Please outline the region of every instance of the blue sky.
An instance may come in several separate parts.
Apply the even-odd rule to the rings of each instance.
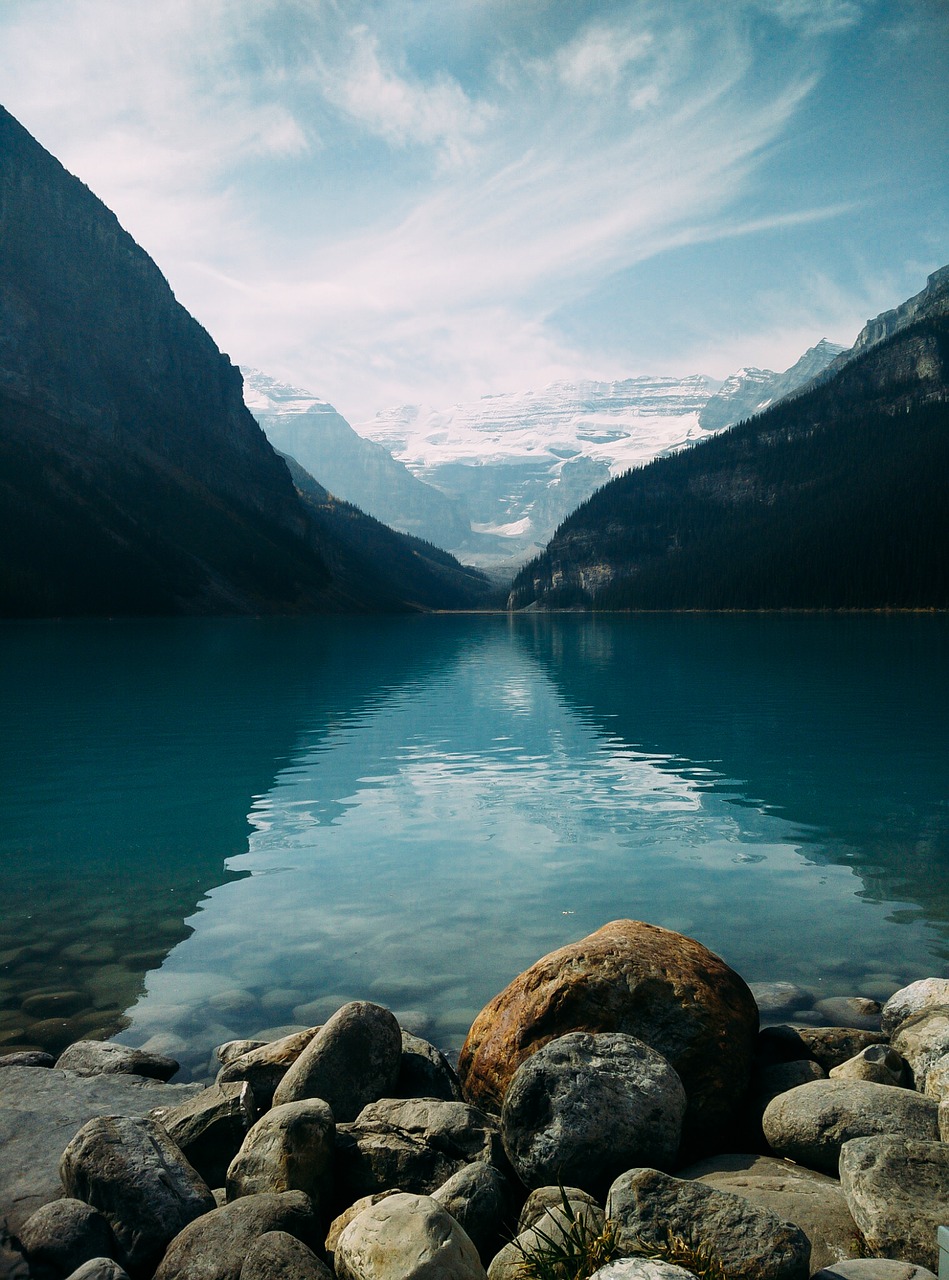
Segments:
[[[397,402],[448,404],[483,394],[539,386],[558,378],[705,372],[721,378],[746,363],[782,369],[822,336],[849,344],[866,318],[916,292],[949,255],[949,3],[938,0],[505,0],[5,0],[0,7],[0,102],[103,199],[163,269],[177,295],[234,360],[304,384],[356,421]]]

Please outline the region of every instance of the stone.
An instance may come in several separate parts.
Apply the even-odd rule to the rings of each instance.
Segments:
[[[397,1021],[387,1008],[364,1001],[355,1001],[341,1007],[320,1029],[293,1064],[274,1092],[274,1101],[276,1105],[313,1097],[321,1098],[328,1103],[337,1122],[352,1122],[366,1105],[393,1094],[401,1065],[402,1037]]]
[[[333,1280],[333,1274],[324,1262],[305,1244],[285,1231],[269,1231],[260,1236],[250,1248],[240,1272],[240,1280]]]
[[[818,1000],[813,1006],[815,1011],[820,1014],[827,1025],[855,1028],[871,1031],[881,1031],[881,1007],[878,1001],[858,996],[834,996]]]
[[[525,1255],[559,1245],[575,1235],[578,1223],[586,1236],[597,1236],[604,1230],[605,1222],[603,1210],[595,1204],[572,1205],[569,1212],[562,1206],[547,1209],[532,1226],[522,1231],[495,1255],[488,1268],[488,1280],[522,1280]]]
[[[53,1055],[41,1050],[22,1050],[0,1056],[0,1067],[25,1066],[50,1068],[55,1066],[56,1060]]]
[[[217,1046],[214,1051],[214,1057],[224,1066],[252,1051],[266,1046],[267,1041],[255,1039],[237,1039],[228,1041]]]
[[[918,1012],[905,1017],[892,1037],[892,1046],[909,1063],[917,1090],[923,1092],[929,1067],[949,1051],[949,1004],[928,1004]]]
[[[92,1040],[80,1040],[72,1044],[61,1053],[56,1063],[57,1068],[72,1071],[76,1074],[86,1076],[102,1074],[131,1074],[166,1082],[179,1070],[179,1063],[174,1059],[109,1042]]]
[[[927,1071],[923,1092],[927,1096],[932,1097],[940,1102],[949,1097],[949,1053],[945,1053],[931,1062]]]
[[[102,1114],[144,1115],[157,1105],[177,1105],[202,1091],[199,1085],[164,1084],[140,1077],[118,1075],[80,1077],[71,1072],[40,1067],[18,1066],[0,1072],[0,1145],[4,1154],[0,1164],[0,1203],[14,1233],[38,1207],[63,1195],[58,1166],[64,1148],[87,1121]]]
[[[401,1098],[424,1097],[438,1098],[448,1101],[462,1101],[462,1095],[456,1073],[443,1053],[427,1041],[402,1029],[401,1033],[402,1043],[402,1053],[399,1071],[393,1095]]]
[[[881,1044],[868,1046],[854,1057],[832,1069],[829,1074],[832,1079],[866,1080],[871,1082],[899,1087],[911,1087],[912,1073],[906,1061],[890,1046]]]
[[[475,1019],[461,1052],[458,1069],[464,1095],[470,1102],[487,1110],[499,1111],[509,1084],[520,1064],[549,1041],[578,1030],[589,1033],[618,1032],[635,1036],[664,1056],[680,1076],[688,1099],[684,1133],[691,1144],[712,1145],[724,1140],[748,1085],[758,1026],[758,1008],[745,982],[710,950],[683,935],[638,921],[622,920],[610,923],[585,938],[544,956],[495,997]]]
[[[769,1020],[781,1015],[789,1015],[795,1011],[809,1008],[813,1003],[813,997],[811,993],[797,984],[786,981],[749,983],[749,988],[756,1001],[762,1021]]]
[[[838,1180],[787,1161],[765,1156],[733,1154],[714,1157],[677,1171],[676,1177],[700,1182],[717,1190],[731,1192],[769,1210],[782,1221],[792,1223],[803,1231],[811,1243],[811,1268],[819,1268],[852,1256],[856,1252],[859,1235]]]
[[[246,1080],[250,1084],[257,1107],[261,1112],[270,1107],[276,1089],[290,1068],[320,1029],[312,1027],[267,1042],[245,1053],[229,1059],[218,1074],[216,1082],[220,1084]]]
[[[208,1185],[213,1188],[224,1184],[228,1167],[257,1116],[249,1083],[245,1081],[210,1086],[178,1107],[156,1107],[149,1115],[160,1123]]]
[[[882,1029],[889,1037],[894,1034],[905,1019],[919,1012],[928,1005],[949,1004],[949,978],[928,977],[914,982],[898,990],[885,1002],[882,1012]]]
[[[255,1244],[264,1234],[275,1231],[286,1232],[312,1248],[318,1247],[319,1230],[309,1199],[302,1191],[291,1191],[278,1194],[265,1193],[246,1197],[216,1208],[190,1224],[172,1241],[154,1276],[154,1280],[239,1280],[245,1259]]]
[[[826,1073],[851,1058],[868,1046],[888,1042],[884,1033],[844,1027],[820,1027],[782,1024],[763,1028],[758,1039],[758,1066],[762,1067],[777,1063],[804,1060],[817,1061]]]
[[[661,1250],[677,1239],[703,1246],[712,1264],[718,1263],[728,1280],[808,1280],[810,1245],[803,1231],[743,1197],[709,1187],[699,1182],[682,1180],[652,1169],[635,1169],[622,1174],[611,1186],[606,1205],[607,1217],[617,1223],[620,1245],[627,1253],[640,1254]]]
[[[856,1258],[837,1263],[822,1269],[813,1275],[812,1280],[937,1280],[936,1275],[927,1268],[903,1261],[875,1258]]]
[[[949,1148],[943,1142],[918,1140],[903,1136],[875,1136],[855,1139],[843,1145],[839,1162],[841,1185],[854,1219],[862,1232],[871,1251],[938,1270],[937,1228],[949,1221]]]
[[[263,1192],[304,1191],[310,1198],[318,1214],[327,1213],[334,1155],[335,1122],[329,1106],[320,1098],[277,1105],[253,1125],[227,1171],[226,1184],[228,1201]]]
[[[324,1250],[331,1264],[333,1263],[336,1247],[339,1237],[352,1220],[365,1210],[388,1196],[401,1193],[401,1189],[393,1188],[372,1195],[361,1197],[334,1218],[330,1225],[324,1244]]]
[[[525,1231],[536,1224],[544,1214],[550,1210],[563,1208],[565,1198],[575,1211],[584,1205],[600,1208],[595,1198],[581,1188],[557,1185],[537,1188],[530,1192],[521,1210],[517,1225],[518,1234]]]
[[[562,1179],[595,1195],[603,1195],[620,1172],[636,1166],[671,1167],[678,1152],[687,1097],[679,1077],[664,1057],[635,1037],[620,1033],[592,1034],[577,1032],[550,1041],[522,1062],[507,1088],[501,1115],[502,1140],[511,1163],[526,1188],[542,1187]]]
[[[38,1019],[65,1017],[78,1013],[86,1007],[89,1001],[87,995],[82,992],[74,990],[60,990],[56,991],[41,992],[25,997],[22,1003],[22,1010],[29,1018]]]
[[[122,1266],[109,1257],[97,1257],[86,1262],[68,1276],[66,1280],[129,1280],[128,1274]]]
[[[65,1197],[44,1205],[23,1224],[18,1233],[20,1244],[29,1260],[31,1272],[39,1280],[58,1280],[91,1259],[112,1256],[117,1246],[108,1220],[90,1205],[79,1199]]]
[[[27,1260],[6,1228],[4,1219],[0,1215],[0,1280],[30,1280],[30,1269]]]
[[[772,1099],[780,1094],[812,1081],[826,1078],[827,1074],[816,1061],[808,1060],[775,1063],[760,1069],[754,1073],[752,1090],[756,1111],[760,1115]]]
[[[506,1162],[497,1120],[466,1104],[433,1099],[383,1100],[365,1107],[354,1124],[337,1126],[335,1175],[340,1206],[394,1186],[416,1195],[430,1195],[466,1164],[481,1160],[501,1168]]]
[[[461,1227],[439,1203],[430,1197],[400,1193],[388,1197],[363,1211],[345,1229],[338,1240],[335,1256],[336,1273],[340,1280],[484,1280],[485,1272],[474,1246]]]
[[[764,1134],[774,1152],[818,1171],[836,1176],[841,1145],[852,1139],[876,1135],[900,1134],[924,1140],[938,1139],[938,1106],[934,1101],[902,1088],[862,1081],[829,1079],[804,1085],[780,1095],[769,1104],[762,1119]]]
[[[500,1248],[502,1233],[515,1214],[515,1198],[510,1181],[500,1170],[482,1160],[464,1166],[432,1193],[432,1197],[447,1210],[472,1241],[484,1265],[488,1264]]]
[[[148,1275],[160,1259],[168,1243],[189,1223],[215,1206],[211,1192],[159,1124],[146,1117],[101,1116],[84,1125],[63,1152],[59,1171],[66,1194],[90,1203],[107,1218],[120,1248],[119,1259],[132,1275]]]
[[[695,1280],[695,1273],[677,1265],[654,1259],[628,1257],[614,1260],[592,1273],[590,1280]]]

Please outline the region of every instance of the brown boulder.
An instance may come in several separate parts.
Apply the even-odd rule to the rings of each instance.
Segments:
[[[483,1109],[499,1112],[507,1088],[520,1063],[551,1040],[573,1032],[620,1032],[635,1036],[666,1057],[682,1080],[688,1100],[682,1141],[699,1148],[716,1143],[747,1088],[758,1029],[758,1009],[748,986],[723,960],[696,941],[666,929],[637,921],[621,920],[607,924],[589,936],[546,955],[519,976],[483,1009],[472,1025],[459,1058],[458,1072],[466,1099]]]

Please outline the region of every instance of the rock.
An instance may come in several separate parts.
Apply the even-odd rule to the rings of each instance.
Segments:
[[[401,1098],[424,1097],[438,1098],[449,1101],[462,1101],[460,1086],[455,1072],[445,1055],[425,1040],[402,1029],[402,1053],[399,1072],[393,1096]]]
[[[4,1219],[0,1215],[0,1280],[30,1280],[30,1269],[27,1260],[14,1241],[6,1227]]]
[[[923,1092],[929,1067],[949,1051],[949,1004],[928,1004],[918,1012],[904,1018],[892,1038],[892,1046],[909,1064],[913,1074],[916,1089]]]
[[[117,1244],[108,1220],[90,1205],[81,1200],[65,1197],[42,1206],[22,1226],[18,1234],[21,1246],[29,1260],[31,1273],[38,1280],[58,1280],[92,1259],[111,1256],[116,1252]]]
[[[240,1272],[240,1280],[333,1280],[333,1274],[323,1261],[301,1241],[284,1231],[269,1231],[260,1236],[250,1248]]]
[[[50,1068],[54,1066],[56,1061],[53,1055],[40,1050],[23,1050],[0,1056],[0,1067],[24,1066]]]
[[[150,1112],[151,1117],[161,1123],[188,1160],[211,1188],[224,1184],[229,1164],[239,1149],[256,1116],[252,1092],[248,1083],[244,1081],[211,1086],[177,1107],[159,1107]]]
[[[881,1007],[878,1001],[858,996],[834,996],[815,1001],[814,1010],[821,1015],[827,1025],[854,1028],[877,1032],[881,1031]]]
[[[356,1217],[366,1209],[393,1194],[401,1194],[400,1189],[394,1188],[371,1195],[359,1198],[333,1220],[327,1233],[324,1246],[326,1254],[332,1265],[337,1242],[344,1229]]]
[[[949,1004],[949,978],[928,977],[912,983],[895,992],[884,1004],[882,1012],[882,1029],[889,1037],[894,1034],[904,1020],[930,1005]]]
[[[74,1073],[38,1067],[19,1066],[0,1071],[0,1145],[4,1154],[0,1164],[0,1202],[14,1232],[38,1207],[63,1195],[58,1165],[65,1146],[88,1120],[103,1114],[143,1115],[159,1104],[177,1105],[200,1091],[202,1086],[167,1084],[132,1076],[77,1077]]]
[[[811,1243],[811,1268],[819,1268],[853,1255],[859,1235],[838,1180],[789,1162],[759,1155],[722,1155],[679,1170],[676,1177],[700,1182],[704,1185],[741,1196],[770,1211],[782,1221],[792,1223],[803,1231]]]
[[[606,1204],[607,1216],[618,1225],[620,1244],[626,1252],[642,1254],[667,1247],[671,1241],[695,1242],[708,1251],[707,1262],[718,1263],[728,1280],[808,1280],[810,1245],[804,1232],[741,1196],[707,1187],[698,1182],[681,1180],[652,1169],[635,1169],[622,1174],[611,1187]],[[688,1262],[680,1258],[669,1259],[688,1268]]]
[[[936,1276],[929,1269],[904,1261],[874,1258],[856,1258],[837,1263],[821,1270],[813,1275],[812,1280],[937,1280]]]
[[[775,1063],[762,1068],[754,1073],[752,1089],[756,1112],[760,1115],[772,1099],[780,1094],[812,1081],[826,1078],[826,1072],[816,1061],[808,1060]]]
[[[935,1140],[938,1136],[938,1108],[935,1102],[906,1089],[862,1081],[828,1079],[807,1084],[780,1095],[768,1105],[762,1120],[765,1137],[775,1152],[810,1168],[836,1175],[841,1145],[852,1139],[874,1135],[900,1134],[925,1140]]]
[[[755,999],[762,1020],[769,1020],[782,1014],[786,1016],[796,1011],[811,1008],[814,999],[810,992],[795,983],[784,981],[749,983],[749,988]]]
[[[126,1074],[142,1076],[166,1082],[179,1070],[179,1063],[174,1059],[109,1042],[92,1040],[80,1040],[72,1044],[61,1053],[56,1063],[58,1069],[73,1071],[76,1075],[87,1076],[105,1074]]]
[[[942,1142],[921,1141],[904,1136],[876,1136],[856,1139],[845,1144],[841,1151],[839,1164],[841,1184],[853,1217],[862,1232],[871,1251],[898,1258],[937,1270],[939,1266],[937,1228],[949,1221],[949,1148]]]
[[[714,1143],[725,1135],[747,1087],[758,1025],[757,1006],[745,982],[718,957],[693,939],[644,923],[624,919],[607,925],[582,940],[548,954],[520,975],[475,1018],[459,1057],[459,1076],[466,1099],[485,1109],[499,1111],[509,1084],[520,1063],[551,1040],[578,1030],[589,1033],[620,1032],[637,1037],[666,1058],[682,1080],[688,1100],[684,1133],[692,1143]]]
[[[652,1259],[628,1257],[614,1260],[592,1273],[590,1280],[695,1280],[694,1273],[674,1264]]]
[[[463,1230],[439,1203],[430,1197],[400,1193],[388,1197],[363,1211],[342,1231],[335,1253],[336,1274],[341,1280],[484,1280],[485,1273],[474,1246]]]
[[[506,1165],[498,1121],[465,1104],[432,1099],[384,1100],[365,1107],[354,1124],[337,1126],[335,1179],[341,1204],[394,1187],[416,1195],[430,1195],[466,1164],[481,1160],[499,1167]]]
[[[217,1046],[214,1051],[214,1057],[225,1066],[238,1058],[256,1049],[265,1047],[268,1042],[264,1040],[254,1039],[236,1039],[224,1043]]]
[[[862,1080],[899,1087],[911,1086],[912,1074],[907,1062],[892,1048],[882,1044],[868,1046],[854,1057],[832,1069],[829,1074],[832,1079],[843,1079]]]
[[[518,1233],[524,1232],[537,1223],[544,1214],[550,1210],[563,1208],[565,1198],[575,1212],[585,1205],[601,1208],[594,1197],[582,1189],[575,1187],[558,1185],[536,1188],[530,1193],[521,1210],[517,1225]]]
[[[576,1238],[578,1230],[587,1238],[598,1236],[604,1230],[605,1218],[600,1206],[583,1204],[567,1212],[563,1207],[549,1208],[532,1226],[519,1233],[515,1239],[504,1246],[493,1258],[488,1269],[489,1280],[519,1280],[523,1275],[525,1254],[531,1255],[538,1251],[548,1251]]]
[[[311,1198],[316,1214],[328,1213],[334,1151],[335,1122],[329,1106],[322,1099],[308,1099],[276,1106],[253,1125],[228,1170],[226,1184],[228,1201],[263,1192],[303,1191]]]
[[[221,1084],[245,1080],[250,1084],[258,1111],[266,1110],[272,1103],[275,1090],[290,1068],[320,1029],[312,1027],[263,1044],[245,1053],[229,1059],[218,1074],[216,1083]]]
[[[758,1066],[801,1060],[815,1060],[827,1072],[853,1057],[868,1046],[887,1042],[887,1038],[883,1033],[844,1027],[820,1027],[784,1024],[762,1028],[758,1043]]]
[[[518,1176],[527,1188],[546,1186],[563,1179],[595,1195],[604,1195],[617,1174],[636,1166],[670,1167],[678,1151],[687,1098],[680,1079],[664,1057],[635,1037],[619,1033],[588,1034],[578,1031],[549,1042],[523,1061],[509,1084],[502,1110],[501,1125],[504,1147]]]
[[[949,1097],[949,1052],[934,1060],[928,1067],[923,1091],[926,1096],[932,1097],[940,1102]]]
[[[266,1233],[277,1231],[286,1232],[312,1247],[317,1246],[319,1232],[309,1199],[302,1191],[291,1191],[280,1194],[260,1194],[243,1198],[215,1209],[190,1224],[171,1243],[155,1274],[154,1280],[239,1280],[245,1259],[256,1242]]]
[[[63,1152],[59,1167],[65,1193],[91,1204],[108,1219],[120,1248],[119,1259],[132,1275],[149,1275],[172,1239],[189,1223],[215,1206],[211,1192],[159,1124],[146,1118],[111,1117],[96,1117],[83,1126]]]
[[[117,1262],[107,1257],[97,1257],[86,1262],[68,1276],[66,1280],[129,1280],[128,1273]]]
[[[432,1198],[442,1205],[462,1228],[471,1240],[485,1266],[494,1256],[500,1247],[502,1233],[512,1220],[515,1212],[515,1200],[512,1187],[508,1179],[500,1170],[483,1161],[477,1161],[460,1169],[432,1194]]]
[[[313,1097],[322,1098],[328,1103],[337,1122],[351,1122],[367,1104],[392,1095],[400,1071],[402,1052],[402,1036],[397,1021],[387,1008],[364,1001],[355,1001],[343,1006],[330,1018],[309,1043],[275,1090],[274,1101],[276,1105]]]

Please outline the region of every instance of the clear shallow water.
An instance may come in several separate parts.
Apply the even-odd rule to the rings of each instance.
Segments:
[[[564,616],[357,620],[28,624],[0,628],[0,699],[3,807],[0,828],[0,1050],[30,1043],[55,1048],[81,1035],[110,1033],[175,1054],[198,1079],[210,1073],[209,1050],[222,1040],[321,1020],[347,998],[375,998],[443,1047],[458,1048],[476,1011],[516,973],[544,952],[625,915],[690,933],[721,954],[749,980],[793,979],[818,994],[884,995],[913,978],[946,971],[949,931],[949,619],[938,617],[661,617],[598,619]]]

